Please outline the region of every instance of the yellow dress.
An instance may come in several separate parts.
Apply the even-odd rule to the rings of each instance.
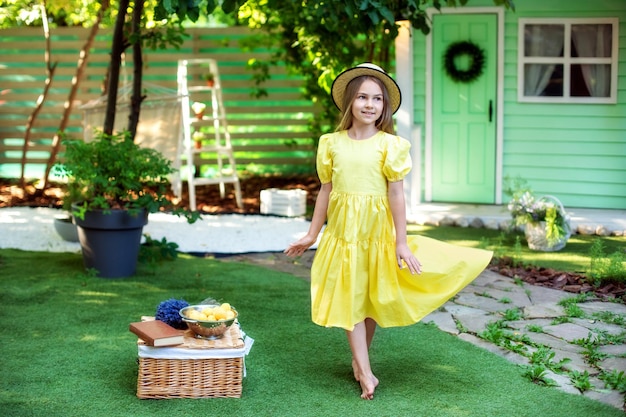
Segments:
[[[370,317],[382,327],[404,326],[416,323],[443,304],[478,276],[490,261],[492,253],[484,250],[461,247],[421,236],[408,236],[408,244],[422,265],[421,275],[411,275],[406,267],[401,269],[397,266],[395,248],[395,230],[387,195],[387,183],[402,180],[411,168],[410,143],[405,139],[382,132],[364,140],[352,140],[345,131],[324,135],[320,138],[317,156],[317,170],[321,183],[332,182],[326,225],[314,258],[311,275],[312,320],[318,325],[352,330],[354,325]]]

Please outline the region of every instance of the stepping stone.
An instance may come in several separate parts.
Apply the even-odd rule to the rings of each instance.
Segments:
[[[493,312],[504,311],[510,308],[496,300],[492,299],[488,297],[481,296],[474,294],[468,294],[464,293],[459,295],[455,300],[455,303],[479,309],[485,311],[489,312]]]
[[[571,321],[576,324],[587,328],[597,333],[600,332],[606,333],[610,335],[616,336],[626,332],[626,328],[616,325],[605,323],[601,321],[576,318]]]
[[[586,313],[590,315],[594,313],[600,313],[607,312],[624,316],[626,316],[626,305],[610,302],[586,302],[582,303],[578,303],[578,306]]]
[[[529,291],[529,296],[533,304],[556,304],[563,299],[568,298],[568,295],[562,291],[549,288],[531,285],[529,285],[524,288]]]
[[[598,349],[599,352],[609,355],[616,356],[626,356],[626,347],[625,343],[620,345],[608,345],[600,346]]]
[[[626,372],[626,358],[616,357],[611,357],[604,360],[599,364],[602,369],[613,370],[622,371]]]
[[[583,348],[577,345],[571,344],[555,336],[545,333],[539,333],[524,331],[522,329],[522,333],[528,337],[532,342],[537,344],[546,346],[549,348],[554,350],[557,349],[561,351],[566,352],[578,353],[582,352]]]
[[[563,307],[550,303],[545,304],[540,304],[528,306],[523,308],[523,313],[525,318],[529,319],[544,318],[548,318],[552,319],[564,316],[565,314]]]
[[[565,323],[561,324],[548,326],[543,329],[545,333],[550,334],[554,336],[570,342],[581,339],[587,339],[589,335],[590,330],[585,327],[576,324],[570,323]]]
[[[443,305],[444,310],[456,316],[469,315],[487,315],[488,313],[480,309],[469,307],[462,305],[457,304],[453,302],[449,302]]]
[[[422,320],[422,322],[427,323],[432,323],[436,325],[439,329],[450,334],[457,335],[461,332],[457,328],[456,322],[452,316],[449,312],[444,312],[436,311],[431,313]]]
[[[517,307],[523,307],[531,305],[531,301],[524,291],[524,290],[518,287],[516,288],[514,287],[509,291],[499,289],[489,288],[484,288],[483,292],[494,298],[497,301],[505,307],[503,308],[507,309]],[[507,299],[511,301],[510,303],[503,303],[499,300],[504,300],[502,299]]]
[[[484,331],[489,323],[497,321],[498,317],[491,315],[487,315],[482,314],[478,315],[462,315],[458,316],[454,315],[454,317],[461,325],[465,329],[470,333],[475,334],[479,334]]]

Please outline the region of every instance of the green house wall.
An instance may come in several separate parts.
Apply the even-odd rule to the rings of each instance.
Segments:
[[[586,0],[523,0],[515,2],[517,10],[504,12],[503,102],[502,173],[500,180],[507,177],[523,177],[537,194],[556,195],[568,207],[622,209],[626,208],[626,0],[605,0],[593,2]],[[619,18],[618,89],[616,104],[522,103],[517,100],[518,18],[578,18],[615,17]],[[427,37],[414,31],[412,35],[413,79],[413,120],[416,125],[426,126],[426,65]],[[470,0],[464,9],[481,8],[495,9],[492,0]],[[422,173],[424,169],[424,136],[422,127]],[[507,202],[507,196],[501,195],[502,201]]]

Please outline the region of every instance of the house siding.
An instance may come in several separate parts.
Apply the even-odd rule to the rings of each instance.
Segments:
[[[502,177],[521,177],[527,180],[535,193],[555,195],[568,207],[626,209],[626,2],[622,0],[607,0],[592,2],[585,0],[526,0],[516,3],[516,11],[506,11],[504,28],[503,119]],[[619,40],[617,98],[617,104],[520,103],[517,98],[518,52],[518,18],[586,18],[590,17],[617,17],[619,21]],[[414,119],[416,124],[426,124],[424,109],[426,105],[425,85],[426,37],[414,33],[413,39],[414,79]],[[471,0],[465,8],[480,7],[493,7],[492,0]],[[502,195],[503,202],[508,196]]]

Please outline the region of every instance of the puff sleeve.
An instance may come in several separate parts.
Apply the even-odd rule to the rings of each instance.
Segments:
[[[316,161],[316,167],[318,176],[322,184],[328,183],[332,181],[332,171],[333,167],[331,151],[331,144],[330,135],[324,135],[320,137],[318,145]]]
[[[396,182],[401,180],[408,174],[412,167],[412,163],[410,155],[410,142],[403,138],[396,136],[392,136],[387,142],[387,146],[385,159],[383,163],[383,173],[389,182]]]

